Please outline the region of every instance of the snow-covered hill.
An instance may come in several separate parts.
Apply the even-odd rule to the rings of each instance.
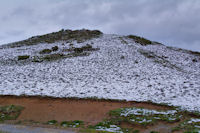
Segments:
[[[200,53],[170,47],[154,42],[150,42],[153,44],[143,44],[135,38],[124,36],[104,34],[99,34],[101,35],[90,38],[84,38],[83,40],[79,40],[72,38],[58,39],[52,42],[35,42],[27,45],[27,41],[1,46],[0,49],[0,95],[37,95],[59,97],[74,97],[83,98],[92,97],[110,99],[116,99],[132,101],[151,101],[157,103],[166,103],[170,105],[180,106],[184,109],[195,111],[200,111]],[[53,46],[55,50],[51,50]],[[31,39],[37,38],[36,36]],[[58,49],[54,46],[58,46]]]

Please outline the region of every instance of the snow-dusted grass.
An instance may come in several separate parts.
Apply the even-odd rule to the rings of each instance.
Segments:
[[[123,108],[125,109],[121,109],[121,116],[125,116],[125,117],[129,115],[173,115],[178,112],[176,111],[178,110],[172,110],[162,111],[154,110],[139,108]]]
[[[116,121],[116,118],[118,121],[122,121],[127,122],[133,124],[144,125],[153,124],[158,121],[175,122],[179,121],[182,116],[182,115],[177,112],[179,111],[173,110],[167,110],[163,111],[146,109],[141,108],[137,108],[133,107],[135,108],[123,108],[110,111],[110,115],[113,120]]]
[[[157,103],[163,103],[175,106],[179,106],[183,109],[186,109],[192,111],[200,111],[200,57],[181,50],[177,50],[161,45],[151,45],[143,46],[125,37],[114,35],[103,35],[102,37],[93,39],[82,43],[72,42],[75,47],[81,47],[90,44],[94,48],[99,48],[99,51],[90,51],[90,55],[81,57],[80,56],[52,61],[32,62],[32,58],[35,56],[42,56],[38,53],[44,49],[50,49],[55,46],[59,47],[58,51],[54,51],[50,54],[66,54],[69,52],[63,52],[63,49],[70,49],[70,43],[61,44],[64,42],[59,42],[51,44],[41,44],[30,46],[26,46],[15,48],[0,49],[0,95],[35,95],[59,97],[76,97],[80,98],[93,97],[108,99],[114,99],[132,101],[151,101]],[[16,58],[21,55],[30,55],[30,59],[19,61]],[[144,55],[144,53],[149,54],[150,58]],[[197,62],[192,62],[193,58],[197,60]],[[123,39],[126,43],[122,43],[122,39]]]
[[[125,128],[120,127],[117,123],[117,125],[110,121],[104,121],[102,122],[101,122],[94,126],[89,126],[89,129],[93,129],[97,131],[103,131],[111,133],[138,133],[139,131],[137,130]]]
[[[138,126],[144,128],[156,125],[157,124],[159,125],[160,122],[164,122],[169,124],[172,123],[180,123],[181,119],[183,118],[181,113],[179,111],[175,110],[155,110],[140,108],[132,107],[134,108],[121,108],[113,110],[112,110],[108,113],[109,115],[109,117],[102,122],[100,122],[97,124],[93,126],[89,126],[89,128],[99,130],[113,132],[126,133],[133,132],[135,131],[136,132],[138,131],[133,128]],[[124,124],[131,125],[130,128],[124,128]],[[186,115],[183,117],[187,117]],[[171,130],[170,127],[169,130]]]
[[[96,130],[105,131],[119,133],[123,133],[120,127],[119,127],[115,125],[111,125],[108,127],[100,126],[96,127]]]
[[[191,132],[200,133],[200,119],[198,118],[190,118],[190,119],[185,121],[181,123],[176,127],[172,130],[175,131],[184,130],[187,132],[185,133]]]

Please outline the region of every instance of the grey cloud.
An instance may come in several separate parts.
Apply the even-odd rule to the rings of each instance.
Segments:
[[[2,11],[0,14],[0,28],[2,31],[1,35],[4,41],[0,43],[6,43],[35,35],[56,31],[62,28],[66,29],[82,29],[80,28],[99,29],[106,33],[123,34],[121,35],[134,34],[143,36],[152,40],[159,41],[167,45],[185,48],[200,51],[200,17],[198,14],[200,11],[200,0],[163,0],[165,1],[157,0],[75,0],[42,0],[44,1],[36,0],[7,0],[7,2],[0,1],[0,7]],[[12,31],[22,31],[19,35]]]

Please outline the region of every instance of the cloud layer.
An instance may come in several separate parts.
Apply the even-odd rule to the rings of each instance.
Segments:
[[[0,15],[0,44],[2,44],[24,39],[34,35],[42,34],[59,30],[63,28],[66,29],[80,29],[84,28],[93,29],[99,29],[105,33],[120,34],[125,35],[130,34],[134,34],[145,37],[149,39],[161,42],[167,45],[200,51],[200,15],[198,14],[200,11],[200,0],[168,0],[164,1],[158,0],[41,0],[7,0],[5,1],[0,1],[0,6],[1,10]]]

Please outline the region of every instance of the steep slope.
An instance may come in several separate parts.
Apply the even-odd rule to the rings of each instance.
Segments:
[[[200,111],[200,53],[170,47],[154,42],[138,41],[138,38],[124,36],[103,34],[98,31],[98,35],[93,37],[84,39],[80,41],[78,40],[79,36],[71,39],[64,39],[53,41],[53,43],[39,42],[33,44],[35,45],[27,45],[21,42],[2,46],[0,50],[0,95],[37,95],[59,97],[72,97],[85,98],[90,97],[110,99],[115,99],[133,101],[151,101],[157,103],[166,103],[170,105],[181,106],[180,108],[195,111]]]

